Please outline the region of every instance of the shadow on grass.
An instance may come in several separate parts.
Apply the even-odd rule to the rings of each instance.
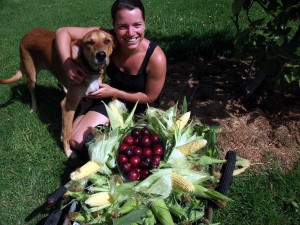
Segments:
[[[64,97],[64,93],[57,88],[53,87],[49,87],[44,85],[37,85],[36,89],[37,103],[37,110],[36,112],[42,123],[47,124],[48,131],[61,149],[63,153],[63,148],[60,140],[61,126],[61,113],[60,102]],[[28,111],[23,114],[30,113],[30,104],[31,104],[29,92],[25,83],[21,83],[14,86],[12,86],[10,98],[5,102],[0,104],[0,109],[8,106],[14,102],[18,101],[25,105],[28,105]],[[39,215],[46,214],[51,214],[55,210],[60,207],[60,204],[63,200],[60,196],[53,205],[49,205],[46,199],[44,203],[36,207],[25,219],[26,222],[30,222],[34,218]],[[60,175],[61,179],[60,183],[62,186],[70,181],[70,173],[82,165],[83,161],[79,158],[77,159],[73,159],[71,160],[67,159],[63,162],[65,167],[64,172]],[[45,217],[36,224],[38,225],[43,225],[48,218]],[[48,193],[47,199],[51,194],[53,193]]]
[[[36,88],[37,106],[37,110],[36,112],[40,119],[44,124],[49,124],[48,128],[49,132],[57,142],[59,145],[60,143],[61,120],[61,116],[60,101],[64,98],[64,93],[59,90],[59,89],[42,85],[37,85]],[[31,102],[29,92],[25,83],[21,83],[15,85],[11,87],[11,93],[10,98],[5,102],[0,104],[0,108],[4,108],[16,101],[18,101],[25,105],[28,105],[28,113],[30,113],[30,108]]]
[[[222,31],[214,32],[210,33],[206,33],[200,36],[198,36],[192,33],[181,33],[180,35],[167,37],[155,32],[149,32],[147,38],[156,42],[161,46],[165,53],[168,59],[172,59],[176,62],[177,61],[187,60],[191,56],[199,57],[202,56],[209,58],[218,55],[224,55],[229,56],[233,54],[233,41],[229,34],[233,33],[227,29],[225,29]]]

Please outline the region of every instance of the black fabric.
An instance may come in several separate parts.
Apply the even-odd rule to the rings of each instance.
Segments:
[[[112,60],[108,67],[106,72],[110,79],[111,85],[111,86],[121,90],[134,92],[143,91],[144,91],[146,84],[147,75],[146,72],[146,68],[149,62],[151,56],[156,46],[155,42],[150,42],[150,43],[143,61],[137,74],[134,75],[126,73],[122,71],[115,65],[113,61]]]
[[[135,92],[144,91],[146,86],[147,76],[146,69],[149,62],[150,58],[156,47],[156,43],[150,41],[147,51],[139,70],[137,75],[128,74],[122,71],[116,66],[112,60],[107,68],[106,72],[110,79],[110,85],[115,88],[126,91]],[[107,116],[107,113],[104,105],[102,104],[101,99],[94,99],[92,105],[89,110],[95,111]],[[135,114],[142,114],[146,110],[147,106],[146,104],[138,104],[136,109]],[[130,112],[135,104],[130,102],[123,101]],[[150,105],[155,107],[159,105],[159,97]],[[108,103],[110,99],[104,99]]]

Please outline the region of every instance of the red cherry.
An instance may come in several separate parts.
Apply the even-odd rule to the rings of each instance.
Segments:
[[[147,167],[149,167],[151,163],[151,157],[147,156],[143,156],[141,159],[140,166],[144,168]]]
[[[156,133],[154,133],[150,135],[150,138],[153,144],[157,144],[160,140],[160,136]]]
[[[141,168],[140,167],[137,167],[133,169],[135,170],[139,173],[141,173]]]
[[[129,157],[133,156],[133,149],[130,147],[129,147],[125,149],[122,153],[127,156]]]
[[[130,146],[134,145],[135,141],[135,139],[131,136],[129,135],[125,137],[123,141],[124,143]]]
[[[126,163],[122,165],[121,164],[121,168],[123,172],[127,173],[131,171],[133,170],[131,169],[133,169],[131,164],[130,163]]]
[[[160,165],[157,163],[151,163],[150,168],[151,169],[155,169]]]
[[[153,154],[156,155],[163,155],[164,151],[163,147],[161,145],[157,144],[153,147]]]
[[[161,159],[162,158],[158,155],[153,155],[152,158],[152,163],[156,164],[160,164],[159,163]]]
[[[142,169],[140,173],[141,178],[143,179],[147,178],[150,174],[150,171],[147,169]]]
[[[144,148],[143,149],[142,154],[145,156],[151,156],[152,154],[152,149],[148,147]]]
[[[128,145],[124,143],[125,144],[120,145],[119,150],[119,152],[123,152],[125,149],[129,147],[129,145]]]
[[[142,128],[140,132],[141,134],[141,135],[145,136],[149,136],[150,135],[150,131],[147,127],[143,127],[145,128]]]
[[[140,129],[136,128],[133,128],[131,131],[131,136],[135,138],[138,138],[140,135]]]
[[[140,176],[140,173],[138,171],[134,170],[133,170],[131,171],[127,174],[127,175],[130,180],[139,180]]]
[[[132,156],[129,160],[129,161],[133,167],[135,167],[139,165],[140,163],[140,157],[138,156]]]
[[[141,147],[135,146],[131,147],[133,148],[133,151],[134,155],[139,156],[141,156],[143,151]]]
[[[118,161],[120,164],[124,164],[128,162],[128,159],[125,155],[121,154],[118,156]]]
[[[140,143],[141,137],[137,137],[139,138],[135,138],[134,145],[139,146],[140,146]]]
[[[149,136],[143,136],[140,141],[141,146],[143,147],[147,147],[151,146],[151,140]]]

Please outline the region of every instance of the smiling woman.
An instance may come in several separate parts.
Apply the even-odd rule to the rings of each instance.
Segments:
[[[141,10],[137,9],[134,9],[130,11],[125,9],[121,9],[117,14],[115,25],[114,24],[115,29],[114,29],[116,37],[120,45],[124,45],[128,50],[137,48],[140,42],[143,40],[145,32],[145,22],[141,14]],[[138,19],[135,18],[140,18]]]
[[[152,41],[145,38],[145,13],[143,3],[139,0],[117,0],[112,4],[111,12],[113,28],[110,32],[115,35],[116,41],[116,46],[111,57],[111,61],[107,69],[107,74],[110,79],[110,85],[106,84],[99,84],[99,90],[89,94],[88,98],[92,99],[92,103],[82,112],[78,115],[73,124],[73,130],[70,143],[74,150],[81,150],[92,127],[102,124],[108,124],[108,120],[107,113],[102,101],[107,102],[113,98],[117,98],[125,103],[128,110],[132,109],[136,102],[138,102],[136,113],[140,114],[145,111],[147,104],[154,105],[158,105],[159,101],[159,97],[165,81],[166,73],[166,58],[163,50]],[[85,71],[69,59],[70,55],[69,45],[71,40],[79,39],[88,32],[93,29],[101,29],[97,27],[81,28],[77,27],[66,27],[58,29],[56,37],[58,50],[68,76],[76,83],[81,83],[85,75]]]

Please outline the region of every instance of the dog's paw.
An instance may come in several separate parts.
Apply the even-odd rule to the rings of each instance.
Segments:
[[[65,150],[65,154],[67,157],[68,158],[72,158],[77,154],[75,152],[70,149],[66,149],[68,150]]]

